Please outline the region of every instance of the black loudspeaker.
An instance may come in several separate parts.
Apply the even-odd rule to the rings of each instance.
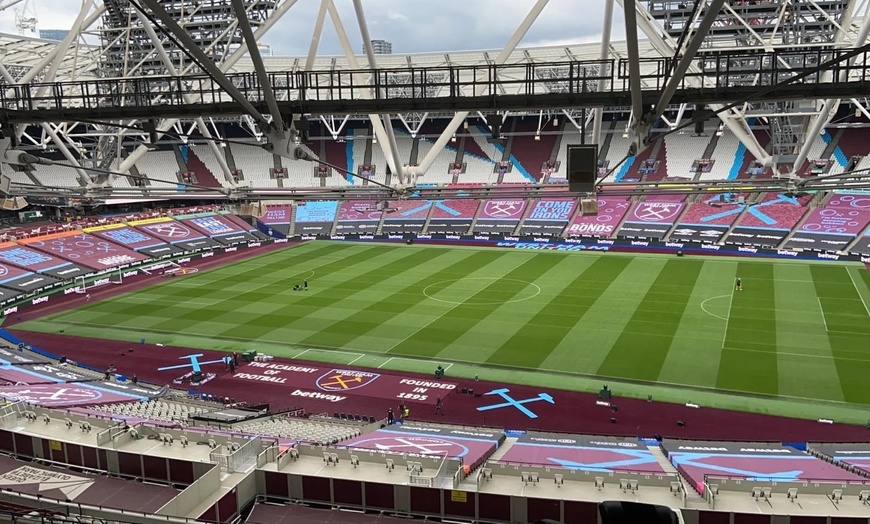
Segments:
[[[407,245],[413,245],[414,243],[414,239],[412,238],[408,238],[406,241]]]
[[[677,524],[679,520],[675,512],[670,508],[665,506],[639,503],[635,502],[606,501],[599,504],[599,512],[602,524]]]
[[[706,121],[702,120],[695,123],[694,130],[695,134],[700,135],[704,134],[705,128],[705,122]],[[693,114],[693,118],[702,118],[704,113],[704,105],[695,105]]]
[[[497,140],[501,138],[500,131],[503,121],[502,115],[496,114],[491,115],[486,115],[486,121],[487,125],[491,130],[491,137],[493,140]]]
[[[677,423],[678,426],[681,427],[685,427],[686,423],[684,421],[680,420],[678,420]]]
[[[684,252],[682,250],[678,250],[676,253],[677,256],[680,257],[684,256]]]
[[[598,150],[596,145],[568,145],[567,158],[567,176],[570,192],[590,193],[594,192],[595,183],[598,170]]]
[[[611,417],[610,422],[613,424],[615,424],[617,421],[618,420],[614,417]]]

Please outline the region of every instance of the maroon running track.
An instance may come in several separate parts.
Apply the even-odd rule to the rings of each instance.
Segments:
[[[618,406],[618,413],[596,404],[597,398],[594,394],[481,381],[477,382],[447,378],[451,381],[475,390],[475,395],[461,394],[455,389],[444,397],[444,415],[436,415],[432,405],[408,402],[412,420],[514,429],[527,429],[588,434],[652,437],[656,434],[671,438],[743,441],[830,442],[864,441],[869,431],[862,426],[839,424],[820,424],[814,421],[708,408],[689,408],[683,405],[618,397],[618,386],[612,403]],[[116,363],[121,374],[136,374],[140,379],[160,385],[170,383],[178,372],[159,372],[158,368],[178,362],[180,357],[194,353],[204,353],[203,360],[219,360],[225,353],[176,347],[133,344],[134,351],[129,354],[130,343],[53,334],[12,331],[37,347],[102,368]],[[336,412],[385,417],[388,408],[396,409],[399,401],[351,391],[339,396],[347,397],[338,402],[296,395],[295,391],[318,392],[312,383],[296,382],[281,383],[253,382],[235,377],[220,364],[209,366],[208,371],[217,373],[216,378],[201,387],[202,392],[254,403],[269,402],[273,409],[300,407],[311,413]],[[554,405],[543,401],[525,404],[538,417],[533,419],[511,406],[483,412],[476,408],[498,403],[497,398],[477,394],[507,387],[510,397],[518,400],[536,397],[544,391],[553,397]],[[385,373],[381,370],[366,370],[396,381],[411,379],[432,381],[431,377],[409,373]],[[333,366],[287,359],[274,359],[274,363],[297,367],[307,366],[321,370],[330,370]],[[243,374],[250,370],[250,365],[243,364],[236,373]],[[686,425],[678,426],[676,421],[683,421]]]
[[[618,406],[618,413],[596,403],[596,395],[548,388],[454,379],[448,376],[446,382],[459,385],[455,391],[432,390],[438,395],[444,393],[444,414],[435,414],[430,398],[422,402],[406,402],[413,420],[515,429],[606,435],[632,436],[743,441],[832,442],[865,441],[869,431],[863,426],[839,424],[820,424],[815,421],[708,408],[694,409],[682,405],[618,397],[618,386],[612,403]],[[33,333],[11,329],[12,333],[35,346],[102,369],[114,363],[122,376],[136,374],[139,379],[161,385],[171,383],[175,376],[156,369],[177,363],[186,355],[202,352],[207,360],[221,359],[225,353],[177,347],[132,344],[134,351],[130,354],[131,343],[47,333]],[[201,387],[201,392],[253,403],[270,403],[275,410],[299,406],[312,413],[344,413],[384,417],[388,408],[396,408],[400,400],[386,393],[373,394],[365,388],[340,395],[347,397],[337,402],[293,393],[327,393],[308,383],[289,378],[283,383],[256,382],[234,377],[220,364],[209,370],[218,376]],[[191,266],[206,269],[282,249],[287,244],[274,244],[193,262]],[[507,387],[509,397],[518,400],[534,398],[545,392],[553,397],[554,404],[542,401],[525,404],[537,418],[531,418],[512,405],[481,412],[477,408],[503,403],[499,396],[481,394]],[[83,300],[79,294],[55,298],[44,306],[27,310],[22,316],[24,321],[64,310]],[[93,298],[104,299],[161,281],[161,277],[152,275],[123,286],[106,286],[92,291]],[[386,373],[371,368],[367,374],[381,374],[380,381],[422,380],[432,382],[431,376],[408,373]],[[333,366],[288,359],[275,359],[273,363],[289,366],[306,366],[329,372]],[[257,368],[243,364],[236,373],[258,373]],[[459,388],[472,388],[475,394],[460,394]],[[13,327],[15,318],[9,317],[3,327]],[[678,427],[677,420],[686,423]]]

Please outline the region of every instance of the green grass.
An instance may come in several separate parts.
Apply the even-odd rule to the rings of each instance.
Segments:
[[[740,259],[645,256],[610,253],[537,253],[506,250],[315,242],[189,276],[19,325],[20,329],[115,339],[214,349],[256,349],[278,356],[428,372],[438,363],[452,366],[449,374],[593,391],[604,380],[620,382],[620,393],[775,413],[866,422],[870,393],[865,381],[870,372],[870,274],[860,265]],[[308,277],[311,290],[297,293],[291,287]],[[737,276],[743,279],[744,291],[735,291],[733,285]]]

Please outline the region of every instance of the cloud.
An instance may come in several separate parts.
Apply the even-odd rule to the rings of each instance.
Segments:
[[[364,9],[372,38],[389,40],[396,54],[447,52],[466,50],[497,50],[504,46],[534,4],[534,0],[443,0],[435,2],[423,0],[365,0]],[[550,0],[521,42],[520,47],[544,45],[564,45],[600,41],[605,1],[597,0]],[[262,40],[272,47],[273,54],[303,56],[308,52],[314,23],[321,0],[299,0]],[[81,0],[34,0],[41,29],[69,29],[81,5]],[[341,0],[335,2],[353,49],[359,53],[362,49],[362,41],[352,2]],[[343,49],[328,16],[319,47],[320,55],[341,55]],[[17,34],[12,9],[0,12],[0,31]],[[613,39],[623,38],[624,33],[621,10],[617,7],[614,18]]]

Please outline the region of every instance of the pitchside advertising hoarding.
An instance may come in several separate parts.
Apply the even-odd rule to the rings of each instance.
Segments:
[[[637,237],[659,239],[664,237],[686,205],[681,202],[639,202],[631,210],[623,226],[618,232],[619,236],[630,237]]]
[[[66,259],[79,265],[98,270],[145,261],[150,257],[115,244],[96,236],[84,233],[65,232],[31,239],[22,240],[21,243],[45,253],[51,253],[62,259]]]
[[[386,233],[407,232],[411,232],[416,233],[422,231],[432,206],[432,202],[426,201],[399,201],[395,202],[389,202],[385,210],[385,215],[382,227],[382,231]]]
[[[598,215],[585,215],[580,214],[576,216],[566,231],[566,236],[583,236],[606,237],[611,236],[629,209],[630,204],[625,198],[619,197],[608,197],[606,198],[598,198]]]
[[[289,236],[292,214],[292,205],[275,205],[273,206],[267,206],[267,210],[265,214],[258,219],[259,223],[265,226],[264,231],[271,230],[278,233],[283,237]]]
[[[726,226],[678,224],[670,238],[678,240],[702,242],[718,242],[730,227]]]
[[[374,233],[379,225],[382,214],[382,204],[380,207],[377,201],[347,201],[340,204],[338,212],[338,220],[335,229],[338,234],[349,232],[370,233]]]
[[[338,209],[338,201],[315,201],[311,202],[301,203],[297,206],[295,223],[295,233],[299,235],[327,235],[331,233],[335,220]]]
[[[798,231],[786,243],[785,247],[791,249],[810,249],[817,250],[838,251],[843,249],[849,245],[854,239],[854,235],[848,235],[828,233],[811,233],[802,231]]]
[[[69,280],[92,273],[91,269],[59,259],[50,255],[10,242],[8,243],[0,244],[0,262],[19,267],[30,271],[63,279]]]
[[[157,257],[170,256],[176,254],[180,254],[182,250],[164,242],[143,232],[122,224],[115,224],[83,229],[85,233],[91,234],[152,257]]]
[[[546,234],[559,235],[565,228],[569,220],[572,218],[578,203],[577,199],[555,198],[553,199],[542,199],[535,201],[524,221],[520,231],[521,234]]]
[[[496,232],[509,233],[514,231],[523,215],[527,202],[523,199],[505,199],[503,200],[488,200],[483,202],[474,227],[474,232]]]
[[[785,237],[789,234],[789,230],[772,229],[748,227],[735,227],[726,239],[727,243],[767,247],[775,247],[779,245]]]
[[[868,234],[862,237],[851,250],[851,252],[858,253],[866,255],[870,255],[870,232]]]

